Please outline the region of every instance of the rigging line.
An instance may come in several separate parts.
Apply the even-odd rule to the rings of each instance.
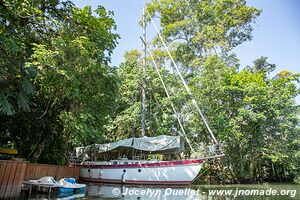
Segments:
[[[183,135],[190,148],[193,153],[194,151],[194,150],[189,140],[183,127],[182,123],[180,119],[180,117],[174,105],[171,100],[170,96],[165,84],[159,71],[159,69],[155,61],[152,53],[149,49],[148,47],[147,50],[155,67],[155,69],[164,88],[166,94],[169,100],[170,100],[171,106],[173,110],[174,114],[176,114],[177,120],[182,131],[182,135]]]
[[[147,14],[153,25],[157,33],[165,48],[176,70],[185,88],[191,99],[194,106],[201,117],[212,139],[215,144],[218,144],[218,142],[215,137],[206,120],[206,119],[203,114],[198,105],[198,104],[195,99],[185,81],[180,71],[171,54],[160,33],[153,19],[147,11]]]
[[[143,38],[145,42],[144,42],[143,46],[144,54],[143,65],[143,69],[142,86],[143,84],[142,91],[142,121],[141,119],[142,127],[142,136],[145,136],[146,132],[146,111],[147,113],[146,104],[146,93],[147,91],[146,86],[147,88],[146,79],[146,67],[147,63],[146,58],[147,49],[146,40],[146,15],[145,8],[143,8],[143,21],[142,25],[143,31]]]

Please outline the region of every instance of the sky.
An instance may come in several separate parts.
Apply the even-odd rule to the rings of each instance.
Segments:
[[[257,19],[255,25],[254,23],[253,39],[240,45],[233,50],[237,55],[240,61],[241,67],[245,67],[247,65],[251,65],[254,60],[262,56],[268,57],[269,63],[276,64],[278,68],[270,75],[274,75],[283,70],[287,70],[296,73],[300,73],[300,0],[247,0],[247,5],[262,9],[262,13]],[[114,19],[117,25],[117,29],[116,31],[121,37],[116,48],[113,53],[111,65],[118,66],[123,60],[124,52],[131,49],[141,49],[142,45],[139,38],[142,34],[142,30],[138,23],[142,13],[142,8],[146,5],[146,0],[73,0],[76,6],[81,7],[88,5],[95,9],[100,3],[108,10],[114,11]],[[148,28],[150,35],[154,35],[154,28],[150,25]],[[300,95],[297,99],[297,103],[300,104]]]

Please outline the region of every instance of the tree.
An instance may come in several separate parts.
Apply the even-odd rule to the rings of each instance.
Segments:
[[[221,52],[225,53],[242,43],[251,39],[252,37],[251,33],[253,29],[252,24],[262,11],[255,8],[247,6],[245,0],[204,0],[200,1],[196,0],[187,1],[183,0],[176,1],[172,0],[163,1],[159,0],[154,0],[147,4],[147,12],[149,12],[151,16],[155,16],[160,19],[161,33],[163,37],[172,49],[176,61],[182,65],[182,71],[189,69],[191,70],[199,68],[204,61],[206,56],[212,53]],[[154,42],[156,44],[161,44],[157,38]]]
[[[62,3],[60,8],[57,7],[58,4],[52,1],[35,1],[34,3],[30,3],[30,1],[8,1],[4,0],[0,2],[0,38],[1,44],[0,49],[1,55],[0,62],[0,79],[1,83],[0,94],[0,112],[6,115],[13,115],[17,110],[26,111],[30,111],[29,100],[29,96],[33,93],[34,87],[31,82],[36,73],[35,69],[29,68],[25,69],[25,63],[32,53],[32,43],[38,43],[48,41],[56,35],[55,26],[51,17],[58,17],[62,19],[64,16],[58,16],[59,13],[66,13],[72,4],[69,2]],[[45,24],[47,20],[48,25]]]
[[[108,66],[110,55],[115,46],[118,35],[112,32],[116,26],[111,17],[112,13],[107,11],[100,5],[93,14],[89,6],[82,9],[76,8],[70,1],[37,1],[33,4],[17,0],[11,4],[5,1],[0,3],[4,11],[2,17],[3,37],[6,41],[11,34],[22,48],[17,52],[20,57],[10,58],[2,58],[1,70],[6,73],[1,74],[5,82],[4,89],[5,103],[10,109],[2,106],[1,125],[1,144],[11,142],[19,151],[22,156],[34,161],[57,163],[66,163],[67,154],[75,145],[92,144],[104,138],[104,124],[109,120],[111,111],[114,106],[115,95],[117,91],[117,78],[113,68]],[[10,95],[9,91],[14,94],[21,90],[28,91],[25,87],[18,84],[22,78],[20,69],[25,76],[31,77],[26,81],[31,89],[26,97],[26,112],[16,107],[14,102],[19,101],[15,98],[7,99]],[[6,45],[1,45],[1,49],[11,51],[10,47]],[[19,67],[10,62],[19,62]],[[12,11],[22,14],[12,15]],[[20,22],[25,17],[25,25]],[[17,70],[8,70],[13,67]],[[12,20],[13,16],[17,18]]]
[[[166,42],[174,58],[190,87],[194,88],[198,91],[202,83],[198,81],[203,71],[203,67],[211,55],[221,55],[226,64],[231,65],[238,65],[236,57],[230,53],[232,49],[243,42],[252,39],[251,33],[253,29],[252,24],[261,11],[255,8],[247,6],[245,1],[241,0],[191,1],[175,1],[171,0],[165,1],[154,0],[147,4],[146,11],[152,16],[159,17],[161,29],[160,33]],[[192,127],[190,131],[193,133],[189,136],[203,140],[208,130],[203,129],[203,124],[196,113],[195,113],[190,102],[183,107],[189,108],[183,112],[183,118],[186,118],[187,127]],[[162,45],[158,37],[152,42],[159,49]],[[181,93],[181,89],[175,89],[177,95]],[[207,111],[206,107],[202,105],[202,110]],[[202,104],[202,100],[198,97],[198,101]],[[188,122],[193,120],[193,124]],[[169,64],[167,62],[162,64]],[[213,96],[211,93],[208,94]]]
[[[141,136],[141,101],[142,61],[141,54],[136,49],[125,53],[125,62],[121,64],[118,70],[118,75],[120,79],[118,101],[115,112],[116,114],[114,119],[110,125],[110,129],[117,137],[113,139],[119,139],[125,137],[137,137]],[[173,132],[178,128],[175,116],[170,106],[170,99],[168,99],[156,72],[152,65],[150,60],[148,60],[147,73],[147,127],[147,136],[153,136],[163,134],[174,134]],[[167,85],[170,86],[176,80],[165,70],[161,70],[161,73]]]
[[[278,76],[272,80],[268,74],[273,71],[276,66],[267,62],[267,57],[262,57],[254,61],[254,66],[249,66],[242,70],[239,69],[239,61],[231,51],[236,46],[252,38],[253,23],[261,11],[255,8],[247,6],[245,0],[183,1],[176,1],[170,0],[164,1],[154,0],[147,4],[147,10],[151,15],[159,18],[161,29],[160,33],[169,46],[172,55],[179,66],[195,97],[199,103],[213,131],[224,145],[225,156],[219,164],[210,166],[208,174],[215,175],[216,171],[214,167],[217,166],[223,180],[235,182],[244,180],[249,181],[296,178],[300,175],[295,169],[299,168],[299,162],[290,152],[298,154],[299,150],[299,144],[296,134],[299,129],[299,109],[294,100],[299,93],[294,81],[298,80],[298,75]],[[185,122],[193,145],[201,145],[199,141],[207,140],[207,132],[195,112],[189,109],[184,112],[184,117],[189,119]],[[162,45],[158,37],[153,40],[154,46],[160,49]],[[188,101],[183,107],[191,107]],[[168,65],[167,61],[162,64]]]
[[[242,181],[280,180],[287,179],[291,180],[299,176],[298,168],[299,164],[296,158],[299,151],[299,145],[297,137],[299,122],[299,107],[295,103],[295,98],[299,93],[294,81],[300,76],[296,74],[289,77],[283,77],[279,79],[266,78],[270,71],[253,71],[246,68],[240,71],[233,67],[228,66],[220,57],[214,56],[208,58],[201,75],[199,79],[199,87],[192,89],[204,108],[209,121],[214,132],[218,133],[219,139],[223,142],[226,155],[222,161],[222,168],[220,181],[227,180],[231,182]],[[215,173],[213,165],[210,173]],[[215,80],[212,84],[211,80]]]

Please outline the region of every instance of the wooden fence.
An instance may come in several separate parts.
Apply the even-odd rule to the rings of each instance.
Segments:
[[[60,166],[56,165],[38,164],[28,163],[26,173],[25,180],[39,179],[40,178],[44,176],[50,176],[54,177],[55,180],[60,180],[61,178],[68,177],[72,177],[76,179],[77,181],[79,178],[79,167]]]
[[[59,166],[55,165],[39,164],[28,163],[24,162],[6,161],[0,161],[0,199],[9,199],[17,198],[20,194],[23,181],[34,179],[38,179],[44,176],[51,176],[58,180],[64,177],[73,177],[78,180],[80,171],[79,167]]]
[[[0,199],[16,198],[20,195],[22,183],[24,179],[26,170],[27,163],[23,162],[5,161],[0,161]]]

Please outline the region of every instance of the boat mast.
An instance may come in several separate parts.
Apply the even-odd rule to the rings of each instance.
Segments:
[[[201,117],[212,139],[212,140],[215,144],[219,144],[213,133],[208,124],[205,117],[204,116],[198,105],[198,104],[195,99],[189,88],[180,71],[171,54],[159,31],[158,30],[158,29],[149,13],[147,13],[149,18],[150,18],[153,25],[158,35],[166,50],[181,80],[186,90],[192,101],[192,102],[198,113]]]
[[[146,58],[147,54],[146,37],[146,15],[145,8],[143,8],[143,20],[142,24],[143,32],[143,41],[144,39],[143,46],[144,53],[143,66],[143,71],[142,88],[142,124],[142,136],[145,136],[146,128],[146,92]]]

